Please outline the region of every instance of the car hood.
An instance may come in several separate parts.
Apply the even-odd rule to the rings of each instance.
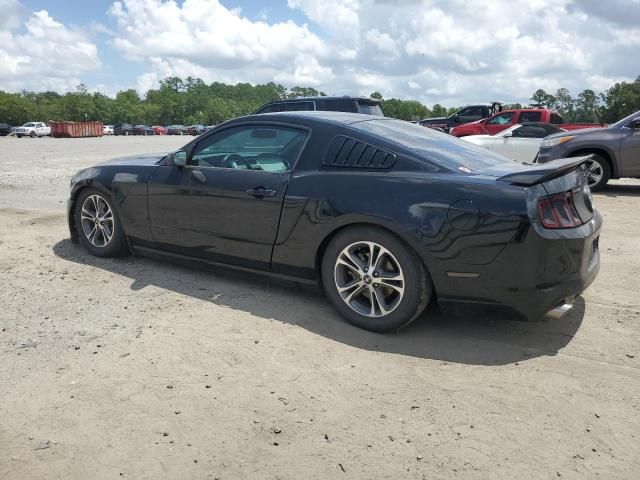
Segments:
[[[99,166],[125,165],[131,165],[148,166],[156,164],[169,153],[167,151],[162,153],[146,154],[140,155],[130,156],[112,159],[101,163],[100,162]]]
[[[572,130],[568,130],[561,132],[555,133],[545,137],[545,140],[548,139],[563,137],[568,136],[578,136],[585,135],[589,134],[593,132],[602,132],[608,129],[599,127],[594,127],[592,128],[587,128]]]

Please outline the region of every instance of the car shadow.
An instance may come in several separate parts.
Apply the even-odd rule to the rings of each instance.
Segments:
[[[636,197],[640,196],[640,184],[614,184],[608,183],[602,191],[599,192],[595,195],[602,195],[615,198],[616,197]]]
[[[66,238],[53,246],[54,254],[64,260],[101,269],[130,278],[132,290],[140,290],[151,285],[204,301],[249,313],[265,319],[272,319],[301,327],[311,332],[356,348],[455,363],[478,365],[505,365],[537,357],[554,355],[569,343],[580,326],[585,313],[585,304],[582,298],[578,298],[572,310],[561,319],[538,322],[521,322],[486,309],[465,307],[458,309],[457,315],[445,314],[434,301],[415,322],[396,333],[384,335],[371,333],[352,326],[341,319],[334,311],[319,291],[310,291],[295,284],[256,275],[241,274],[224,270],[215,272],[193,269],[141,257],[106,259],[93,256]]]

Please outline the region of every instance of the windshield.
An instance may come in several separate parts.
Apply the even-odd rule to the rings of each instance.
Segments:
[[[359,122],[349,125],[354,128],[368,133],[374,134],[399,144],[411,150],[443,167],[468,173],[478,172],[486,168],[511,162],[507,158],[470,143],[440,132],[404,121],[391,119],[377,119]]]
[[[379,116],[385,116],[381,107],[378,103],[367,102],[363,101],[358,101],[358,112],[362,114],[374,115]]]
[[[25,127],[35,127],[36,125],[37,124],[33,123],[29,122],[31,123],[26,123],[22,126]]]
[[[612,125],[610,126],[614,128],[620,127],[624,125],[633,119],[638,116],[640,116],[640,111],[636,111],[630,115],[626,117],[625,117]]]

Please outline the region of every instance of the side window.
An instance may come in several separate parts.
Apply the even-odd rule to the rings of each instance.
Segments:
[[[274,103],[276,104],[271,104],[267,105],[261,109],[257,112],[259,114],[264,113],[268,113],[281,112],[285,110],[285,104],[283,103]]]
[[[291,103],[286,103],[286,111],[310,111],[314,110],[314,107],[313,102],[289,102]]]
[[[473,107],[468,107],[460,111],[459,116],[465,119],[473,117],[476,120],[483,118],[483,107],[479,106],[471,106]]]
[[[543,138],[548,135],[547,131],[544,127],[527,125],[524,125],[514,130],[513,137],[518,138]]]
[[[491,118],[487,123],[489,125],[507,125],[512,123],[514,115],[514,112],[505,112],[507,113],[502,113]]]
[[[542,117],[542,113],[538,111],[524,111],[520,113],[518,123],[540,122]]]
[[[203,140],[195,147],[190,164],[202,167],[211,167],[279,172],[291,169],[303,145],[307,135],[305,131],[287,127],[264,125],[251,125],[226,129]]]
[[[560,124],[564,123],[564,122],[561,116],[555,113],[551,113],[550,119],[550,123],[555,124]]]
[[[323,100],[324,106],[321,108],[326,111],[334,111],[343,112],[358,113],[358,105],[355,99],[333,99],[329,100]]]

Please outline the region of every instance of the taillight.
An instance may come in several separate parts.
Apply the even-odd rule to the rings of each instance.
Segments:
[[[538,199],[538,210],[540,221],[545,228],[553,229],[572,228],[577,227],[583,224],[574,205],[571,192],[564,193]]]

